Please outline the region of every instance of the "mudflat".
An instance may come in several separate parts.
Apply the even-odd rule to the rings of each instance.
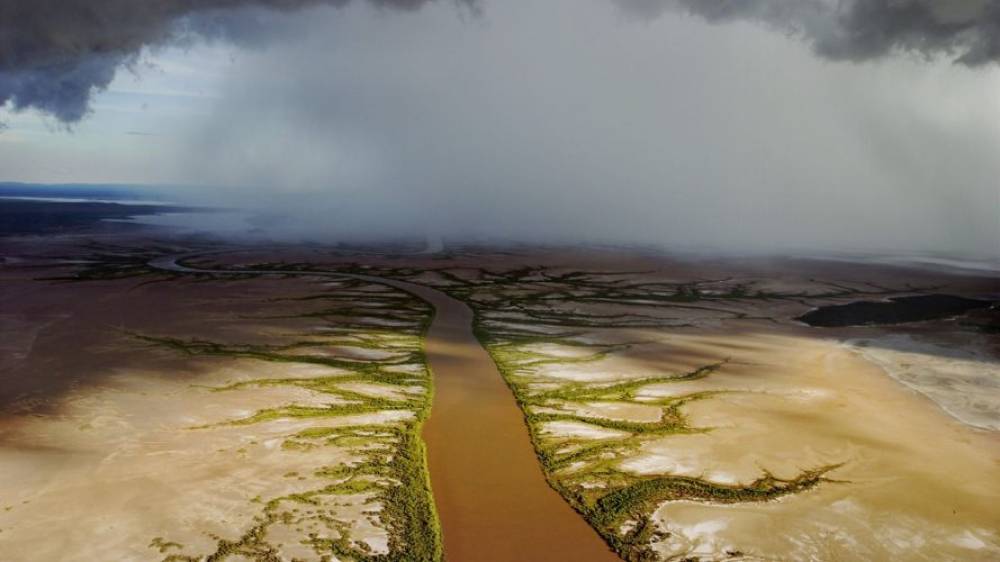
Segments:
[[[362,254],[327,248],[221,246],[210,241],[135,238],[135,234],[8,238],[3,241],[0,451],[0,549],[13,560],[161,559],[166,560],[363,560],[386,556],[416,560],[848,560],[995,559],[1000,551],[996,502],[1000,497],[1000,376],[990,311],[893,326],[813,328],[794,320],[814,308],[940,292],[987,301],[995,291],[995,279],[817,262],[685,259],[623,251],[460,248],[446,255]],[[150,267],[190,253],[186,272]]]

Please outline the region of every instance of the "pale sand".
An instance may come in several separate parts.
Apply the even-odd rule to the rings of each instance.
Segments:
[[[628,435],[626,432],[618,431],[599,427],[580,422],[568,421],[553,421],[542,424],[542,432],[553,436],[577,438],[591,440],[612,439],[624,437]]]
[[[500,322],[488,320],[483,323],[492,329],[505,330],[511,330],[520,332],[524,332],[542,335],[560,334],[566,331],[564,328],[557,326],[552,326],[541,324],[513,323],[505,321]]]
[[[642,368],[637,369],[620,358],[610,357],[594,361],[544,364],[536,366],[530,366],[525,369],[536,377],[557,379],[563,381],[586,382],[616,382],[628,379],[635,379],[656,376],[664,376],[668,374],[654,369]]]
[[[425,369],[424,365],[413,363],[408,363],[406,364],[392,365],[384,367],[385,371],[393,373],[408,374],[412,374],[423,373]]]
[[[405,400],[409,398],[408,394],[423,393],[423,387],[402,387],[360,382],[338,384],[337,387],[346,390],[373,397],[384,398],[392,400]]]
[[[576,415],[584,417],[603,418],[614,420],[643,422],[647,423],[659,421],[662,416],[662,411],[659,407],[642,405],[623,402],[594,402],[582,404],[567,403],[562,406]]]
[[[375,349],[363,347],[340,345],[325,345],[317,344],[316,346],[302,347],[291,350],[287,354],[315,357],[326,357],[358,361],[379,361],[404,359],[407,355],[388,349]]]
[[[519,349],[526,352],[556,358],[584,358],[592,356],[595,352],[594,349],[584,346],[574,346],[546,343],[522,345]]]
[[[353,374],[350,370],[322,365],[305,363],[284,363],[279,365],[260,361],[236,359],[230,359],[213,368],[213,372],[229,384],[262,379],[306,379],[345,376]]]
[[[136,560],[159,559],[148,545],[154,537],[165,536],[184,545],[185,552],[214,551],[215,543],[208,533],[234,539],[254,522],[253,497],[271,498],[316,488],[316,481],[286,477],[291,471],[307,475],[322,467],[352,460],[349,450],[324,446],[322,456],[284,450],[280,445],[289,434],[315,425],[315,420],[281,420],[249,426],[190,429],[194,425],[243,417],[249,407],[277,406],[302,399],[302,391],[289,388],[256,389],[253,393],[235,392],[215,393],[141,374],[120,374],[104,390],[81,390],[66,397],[58,418],[25,417],[16,425],[7,424],[0,459],[4,472],[2,507],[11,509],[0,511],[0,543],[9,560]],[[344,518],[353,520],[352,511],[365,508],[365,497],[345,498]],[[384,531],[358,527],[359,536],[378,538]]]
[[[743,336],[677,336],[674,345],[742,347],[732,364],[703,380],[679,383],[688,390],[721,389],[736,391],[685,406],[693,426],[715,428],[706,434],[663,436],[644,445],[637,455],[620,463],[621,468],[643,474],[674,474],[700,477],[720,483],[749,483],[767,470],[780,477],[792,478],[801,470],[829,464],[845,463],[829,475],[843,483],[823,483],[819,488],[767,504],[718,505],[667,503],[656,513],[662,529],[674,538],[656,545],[663,556],[698,555],[706,559],[723,558],[727,548],[765,559],[810,560],[872,559],[916,560],[933,559],[989,560],[1000,556],[1000,513],[994,508],[1000,496],[1000,437],[976,431],[952,421],[921,396],[907,390],[837,342],[789,336],[747,334]],[[657,394],[673,394],[683,389],[659,384]]]

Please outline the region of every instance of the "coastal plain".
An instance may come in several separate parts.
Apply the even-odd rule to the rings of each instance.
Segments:
[[[456,246],[425,254],[404,247],[370,248],[238,245],[158,233],[94,233],[3,238],[0,388],[0,549],[12,560],[464,560],[557,559],[630,560],[992,560],[1000,556],[1000,352],[994,308],[907,324],[820,328],[799,320],[810,309],[940,292],[971,298],[997,298],[997,282],[988,275],[805,259],[727,259],[669,255],[635,249]]]

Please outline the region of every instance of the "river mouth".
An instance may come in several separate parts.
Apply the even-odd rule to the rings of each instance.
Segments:
[[[821,306],[795,319],[814,327],[839,327],[891,325],[940,319],[963,315],[971,310],[986,309],[995,305],[993,301],[974,299],[943,294],[896,297],[883,301],[861,301],[840,305]]]

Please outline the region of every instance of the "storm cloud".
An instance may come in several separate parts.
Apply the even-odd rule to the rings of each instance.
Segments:
[[[92,94],[107,87],[118,69],[136,61],[143,48],[205,39],[249,43],[262,41],[274,33],[268,14],[324,5],[342,7],[352,0],[0,0],[0,107],[7,105],[16,111],[33,107],[69,124],[86,116]],[[928,56],[943,54],[964,65],[982,65],[1000,59],[1000,3],[988,0],[613,0],[629,13],[648,19],[669,12],[688,12],[711,22],[753,21],[805,39],[823,57],[838,60],[864,61],[898,52],[913,52]],[[433,0],[365,0],[371,4],[389,9],[414,10]],[[461,4],[474,5],[474,0],[458,0]]]
[[[0,106],[10,104],[15,111],[33,107],[64,122],[77,122],[86,115],[92,94],[107,87],[118,69],[135,61],[144,47],[181,43],[204,39],[216,39],[245,43],[264,40],[270,34],[267,12],[288,12],[320,5],[342,7],[352,0],[0,0]],[[429,0],[366,0],[379,7],[413,10]]]
[[[830,59],[860,61],[881,57],[899,52],[910,52],[930,56],[941,54],[953,57],[957,63],[975,66],[997,61],[1000,57],[1000,4],[994,0],[663,0],[615,0],[626,10],[641,17],[656,17],[670,10],[685,11],[715,23],[743,20],[761,22],[781,31],[799,36],[811,43],[817,54]]]

